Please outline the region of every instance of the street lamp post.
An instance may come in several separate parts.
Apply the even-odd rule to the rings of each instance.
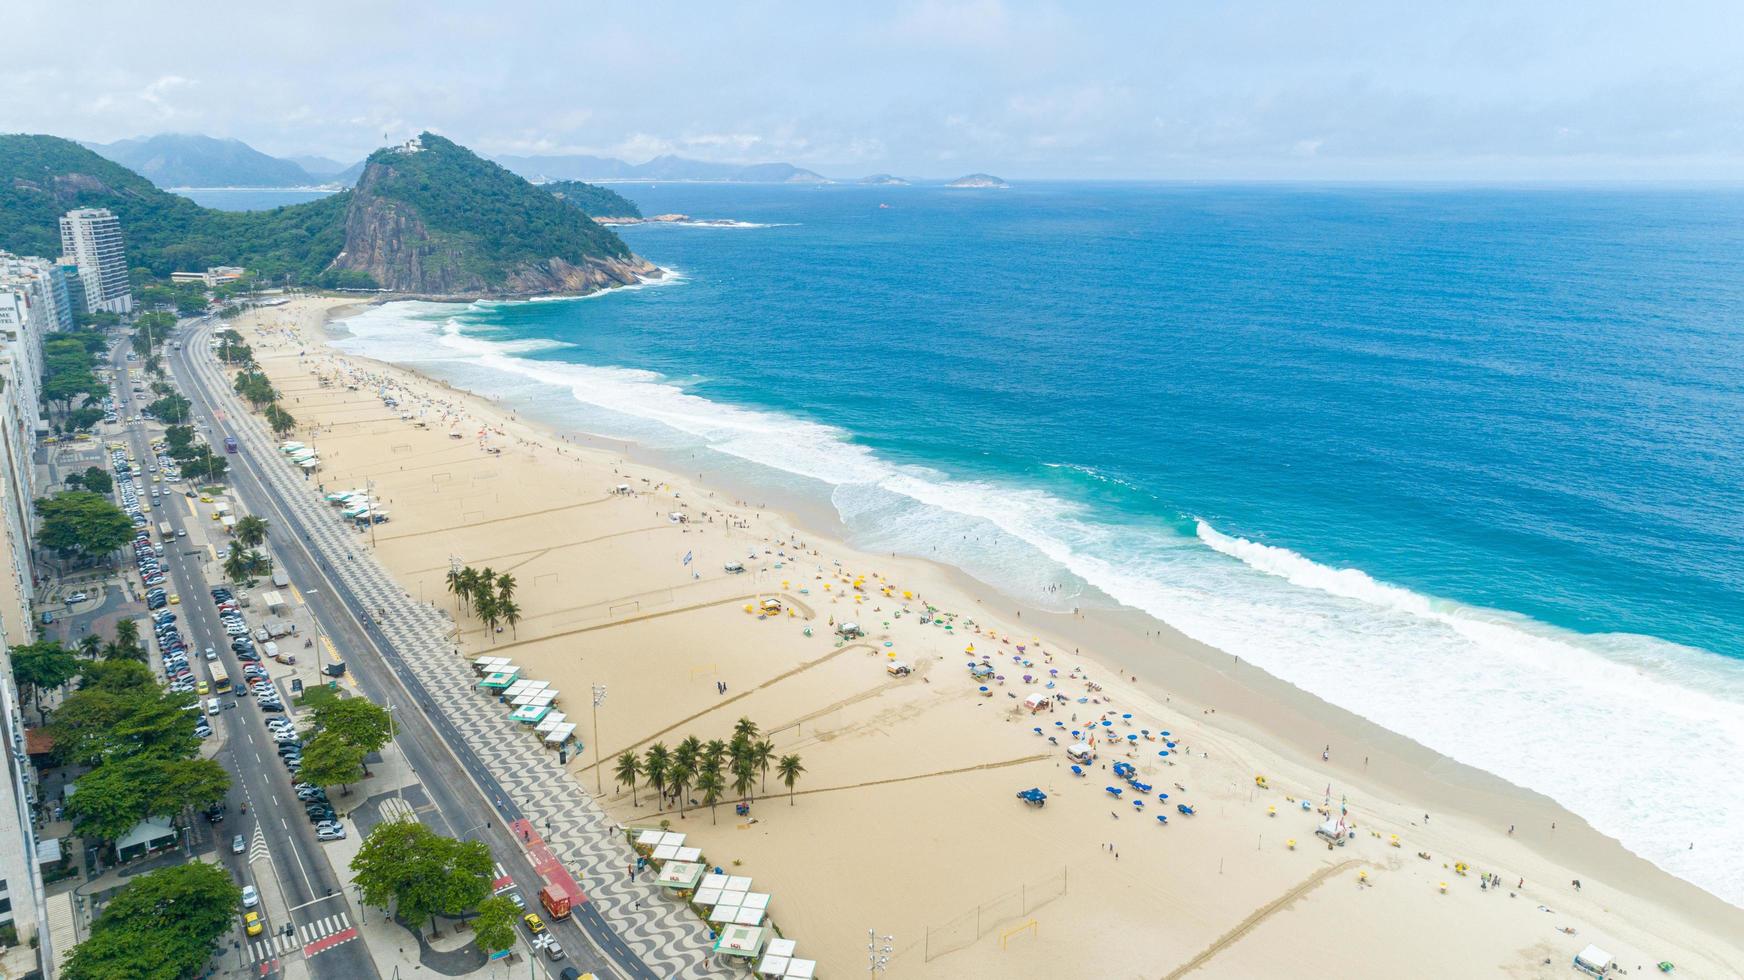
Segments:
[[[868,955],[869,975],[874,976],[881,972],[887,973],[890,954],[894,952],[894,936],[889,934],[880,936],[875,928],[868,928]]]
[[[603,768],[604,762],[598,735],[598,709],[605,699],[607,692],[605,685],[595,684],[592,688],[592,716],[596,761],[596,797],[603,794]]]

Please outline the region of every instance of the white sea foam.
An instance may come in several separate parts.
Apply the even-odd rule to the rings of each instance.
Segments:
[[[354,335],[339,346],[387,360],[427,364],[457,383],[495,396],[537,398],[546,406],[554,389],[574,397],[573,425],[668,448],[701,448],[821,485],[860,545],[948,561],[1025,599],[1070,607],[1083,582],[1304,689],[1459,760],[1545,793],[1657,864],[1737,904],[1744,904],[1744,784],[1724,777],[1744,753],[1744,664],[1644,636],[1575,634],[1506,612],[1474,608],[1377,581],[1359,570],[1330,568],[1290,551],[1224,534],[1202,521],[1190,537],[1169,527],[1100,522],[1088,509],[1038,489],[957,479],[927,468],[892,464],[827,424],[709,401],[651,372],[522,358],[506,344],[465,333],[449,307],[392,303],[346,321]]]

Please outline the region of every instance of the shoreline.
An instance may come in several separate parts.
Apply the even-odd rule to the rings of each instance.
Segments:
[[[1681,920],[1697,920],[1717,937],[1744,933],[1744,912],[1636,856],[1551,800],[1436,753],[1193,640],[1134,610],[1117,609],[1076,616],[1033,609],[994,591],[959,569],[920,558],[871,558],[840,542],[843,530],[825,508],[776,492],[776,509],[763,509],[756,519],[796,532],[830,554],[882,569],[897,565],[905,582],[919,579],[921,595],[961,598],[960,610],[1039,628],[1054,656],[1071,656],[1091,664],[1098,678],[1115,666],[1139,680],[1106,684],[1122,707],[1135,701],[1190,718],[1205,728],[1192,747],[1249,760],[1246,770],[1276,773],[1280,785],[1315,786],[1327,778],[1353,790],[1364,819],[1410,834],[1413,845],[1461,855],[1475,867],[1517,868],[1542,887],[1526,893],[1561,906],[1597,901],[1594,917],[1602,924],[1613,901],[1654,903]],[[734,478],[705,466],[696,480],[673,476],[677,461],[645,447],[567,433],[414,370],[336,351],[314,343],[312,356],[355,361],[381,373],[439,389],[482,419],[491,418],[518,439],[621,456],[637,469],[650,469],[708,502],[707,487],[769,499],[768,488],[735,486]],[[327,303],[313,327],[331,331],[326,322],[384,300]],[[1547,883],[1563,872],[1597,877],[1582,896]],[[1333,745],[1330,763],[1312,758],[1321,744]],[[1436,818],[1427,828],[1413,815],[1424,807]],[[1503,830],[1511,822],[1521,829],[1512,839]],[[263,309],[250,318],[274,317],[276,311]],[[1737,968],[1737,949],[1730,948],[1726,958]],[[1065,655],[1063,651],[1080,647],[1093,653]],[[604,739],[614,751],[624,739]],[[1234,784],[1228,799],[1241,796]]]

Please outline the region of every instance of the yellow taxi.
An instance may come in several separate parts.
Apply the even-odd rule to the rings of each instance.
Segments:
[[[209,694],[209,686],[207,681],[202,680],[196,683],[196,693],[200,696],[205,696]]]
[[[179,594],[171,594],[168,599],[169,604],[175,605],[180,603]]]
[[[264,930],[264,924],[259,914],[254,911],[249,911],[244,914],[243,919],[246,935],[252,937],[261,935]]]
[[[207,503],[212,503],[212,497],[208,494],[202,492],[199,497],[200,502]]]
[[[528,913],[523,920],[531,934],[536,936],[545,931],[545,926],[541,918],[536,914],[532,913]]]

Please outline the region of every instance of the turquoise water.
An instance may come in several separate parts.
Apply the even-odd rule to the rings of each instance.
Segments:
[[[1707,786],[1744,748],[1744,248],[1744,193],[1728,190],[1501,190],[1033,184],[1006,191],[620,185],[645,211],[738,219],[751,227],[641,226],[622,231],[634,250],[681,275],[674,283],[573,301],[443,307],[395,305],[354,320],[349,348],[421,367],[580,428],[694,453],[830,501],[856,544],[950,561],[1011,594],[1058,608],[1126,603],[1445,753],[1551,795],[1654,861],[1736,902],[1744,901],[1744,787]],[[1723,858],[1686,847],[1726,825],[1737,838]]]

